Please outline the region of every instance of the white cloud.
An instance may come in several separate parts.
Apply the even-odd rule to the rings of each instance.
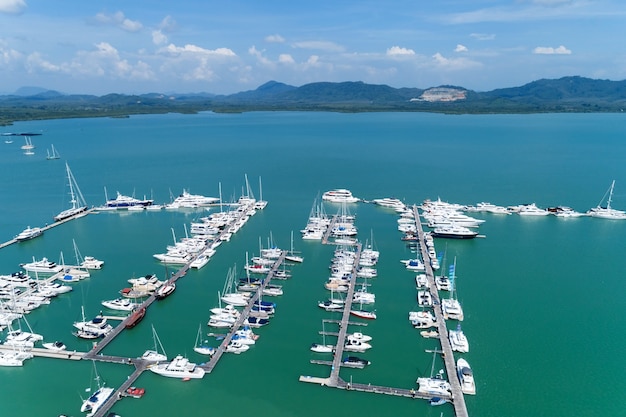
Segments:
[[[176,22],[171,16],[167,15],[160,23],[158,26],[158,29],[163,32],[169,33],[174,31],[175,30],[177,26]]]
[[[16,50],[9,47],[0,39],[0,62],[3,66],[11,64],[17,62],[23,58],[22,54]]]
[[[265,41],[271,43],[284,43],[285,41],[285,39],[281,36],[278,34],[272,34],[274,35],[269,35],[264,38]]]
[[[57,72],[61,71],[61,67],[50,62],[42,58],[39,52],[34,52],[27,57],[26,62],[26,68],[29,73],[33,73],[40,69],[49,72]]]
[[[481,67],[480,63],[463,57],[459,58],[447,58],[438,52],[432,56],[433,61],[435,65],[438,69],[454,71],[465,70],[471,68]]]
[[[467,52],[468,50],[469,49],[465,46],[461,44],[457,44],[457,45],[454,51],[457,52]]]
[[[473,33],[471,33],[470,36],[471,37],[478,40],[483,41],[494,40],[496,36],[495,34],[474,33]]]
[[[0,13],[13,14],[18,14],[22,12],[27,6],[26,2],[23,0],[0,0]]]
[[[566,48],[566,47],[562,45],[556,48],[550,47],[536,47],[533,51],[534,54],[555,55],[568,55],[572,53],[572,51]]]
[[[294,58],[289,54],[280,54],[279,57],[278,61],[281,63],[286,64],[294,64],[295,62]]]
[[[149,65],[141,61],[133,65],[125,59],[121,58],[117,49],[107,42],[101,42],[95,45],[96,49],[91,51],[79,51],[71,63],[66,63],[59,66],[61,71],[72,74],[76,74],[90,78],[94,76],[105,77],[116,79],[151,80],[155,78],[154,74]]]
[[[400,56],[415,55],[415,51],[411,49],[401,47],[397,46],[391,46],[393,47],[387,49],[386,54],[389,56]]]
[[[273,64],[270,60],[263,55],[263,51],[258,50],[254,45],[248,49],[248,53],[253,56],[257,58],[257,60],[260,64],[268,66],[272,66]]]
[[[333,42],[327,41],[304,41],[300,42],[297,42],[292,45],[296,48],[309,49],[314,49],[321,50],[329,52],[343,52],[345,48]]]
[[[119,11],[113,14],[99,13],[95,16],[95,19],[98,23],[106,25],[112,25],[129,32],[137,32],[143,28],[143,25],[138,21],[134,21],[126,18],[123,12]]]
[[[160,30],[155,30],[153,31],[152,32],[152,40],[155,45],[160,45],[164,44],[168,42],[168,37]]]
[[[235,57],[236,55],[231,49],[227,48],[218,48],[213,50],[207,49],[191,44],[187,44],[182,47],[175,46],[174,44],[170,44],[167,46],[159,49],[158,52],[173,55],[195,55],[214,56],[218,56]]]

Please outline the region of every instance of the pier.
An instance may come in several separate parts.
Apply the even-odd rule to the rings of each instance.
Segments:
[[[463,394],[457,372],[454,356],[448,336],[448,332],[439,297],[435,281],[433,269],[429,261],[430,257],[426,249],[425,239],[417,206],[413,205],[413,210],[420,249],[430,292],[433,300],[433,309],[436,317],[437,325],[437,330],[439,334],[439,339],[441,344],[442,354],[451,389],[452,396],[452,400],[455,410],[456,417],[468,417],[468,414]]]
[[[328,240],[334,226],[337,221],[338,217],[337,213],[336,215],[334,215],[329,225],[328,225],[324,234],[321,241],[322,244],[328,244],[329,242]]]
[[[211,358],[207,364],[200,365],[207,373],[211,373],[221,358],[236,331],[241,327],[248,316],[254,304],[260,297],[264,289],[270,282],[272,278],[285,259],[286,251],[282,251],[280,257],[275,261],[263,282],[251,298],[237,320],[226,335],[215,353]]]
[[[56,221],[50,224],[46,224],[46,225],[39,228],[44,232],[54,227],[58,226],[67,222],[87,215],[91,213],[96,209],[91,208],[75,215],[59,221]],[[18,242],[15,238],[0,244],[0,249],[11,245]]]

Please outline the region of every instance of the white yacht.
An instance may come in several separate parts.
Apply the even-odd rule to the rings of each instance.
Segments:
[[[37,262],[33,256],[33,261],[29,263],[25,263],[20,265],[25,271],[31,272],[35,272],[41,274],[54,274],[60,272],[63,268],[63,266],[59,265],[54,262],[50,261],[45,257],[38,261]]]
[[[452,350],[463,353],[469,352],[469,343],[461,328],[460,324],[458,324],[455,330],[449,330],[449,339],[451,346]]]
[[[510,215],[511,213],[506,207],[500,206],[485,202],[481,202],[476,204],[475,208],[471,211],[483,212],[487,212],[493,214],[503,214]]]
[[[549,214],[547,210],[537,207],[535,203],[530,203],[532,204],[522,205],[517,213],[522,216],[545,216]]]
[[[470,395],[476,395],[476,388],[472,370],[470,366],[466,360],[460,357],[457,361],[457,374],[461,385],[462,393]]]
[[[356,352],[364,352],[372,347],[369,343],[362,341],[356,338],[347,337],[345,342],[344,349],[345,351]]]
[[[0,352],[0,366],[12,367],[23,366],[23,361],[27,359],[31,359],[33,357],[32,353],[27,351],[13,350],[5,350]]]
[[[101,269],[104,263],[103,261],[97,259],[92,256],[85,256],[83,261],[80,266],[83,268],[88,269]]]
[[[422,377],[417,379],[418,387],[418,392],[437,396],[451,396],[451,391],[450,393],[451,388],[450,384],[446,381],[442,379],[438,378],[428,378]]]
[[[74,216],[83,215],[87,213],[87,205],[75,179],[72,174],[68,164],[66,162],[66,168],[69,186],[71,208],[64,210],[54,217],[54,221],[61,221],[69,218]]]
[[[196,195],[190,194],[187,190],[183,189],[183,192],[175,199],[169,204],[165,205],[165,209],[191,208],[195,208],[204,207],[216,204],[220,202],[220,198],[201,196],[203,195]]]
[[[133,302],[127,298],[115,298],[117,299],[101,301],[101,303],[104,307],[115,310],[126,311],[130,312],[137,308],[141,303]]]
[[[54,341],[56,342],[50,342],[42,343],[42,346],[48,350],[57,351],[57,352],[66,350],[66,346],[63,342],[59,341]]]
[[[354,197],[350,191],[346,189],[336,189],[325,192],[322,196],[323,200],[335,203],[355,203],[359,201],[358,197]]]
[[[101,338],[114,329],[109,323],[108,325],[107,319],[101,315],[99,315],[90,320],[85,320],[84,313],[83,309],[83,321],[76,322],[72,325],[81,332],[96,335]]]
[[[35,238],[43,234],[43,229],[36,227],[32,228],[29,226],[17,235],[15,236],[15,240],[19,241],[23,241]]]
[[[468,239],[475,238],[479,233],[466,227],[455,225],[451,225],[447,226],[436,227],[431,233],[433,237],[448,238],[464,239]]]
[[[382,207],[390,208],[395,210],[399,209],[403,209],[407,206],[400,200],[395,198],[389,198],[388,197],[384,198],[372,199],[372,203],[379,205]]]
[[[232,339],[231,340],[228,344],[225,349],[225,352],[239,354],[247,351],[251,347],[247,344],[241,343],[241,341]]]
[[[421,329],[433,327],[437,326],[436,317],[429,311],[413,311],[409,313],[409,320],[414,327]]]
[[[204,369],[199,367],[194,363],[189,362],[189,360],[181,355],[177,355],[171,362],[163,363],[154,365],[149,368],[152,372],[163,376],[175,378],[183,378],[181,379],[192,378],[198,379],[203,378],[205,373]]]
[[[114,388],[110,387],[101,386],[88,398],[83,401],[81,408],[81,412],[87,412],[88,417],[95,415],[98,410],[107,400],[114,392],[115,390]]]

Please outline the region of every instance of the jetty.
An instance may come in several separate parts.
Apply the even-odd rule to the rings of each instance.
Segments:
[[[211,373],[226,350],[226,348],[234,335],[248,317],[254,304],[259,298],[265,288],[271,281],[276,272],[284,261],[287,252],[282,250],[280,255],[273,264],[265,279],[251,298],[237,320],[225,336],[215,353],[207,363],[199,366],[209,373]]]
[[[59,221],[54,222],[39,228],[44,232],[54,227],[58,226],[67,222],[84,216],[91,213],[96,209],[91,208]],[[0,249],[11,245],[20,242],[14,238],[6,242],[0,243]],[[34,239],[37,237],[33,238]]]
[[[429,261],[430,257],[426,249],[425,238],[418,209],[416,205],[412,206],[418,238],[419,247],[424,265],[429,289],[433,300],[433,309],[435,314],[443,358],[451,389],[452,398],[451,399],[455,409],[455,415],[458,417],[467,417],[468,414],[463,394],[457,372],[453,351],[448,336],[448,331],[436,285],[433,269]]]

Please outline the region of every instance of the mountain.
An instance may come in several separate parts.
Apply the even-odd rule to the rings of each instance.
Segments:
[[[15,94],[0,96],[0,125],[22,120],[80,117],[118,117],[136,114],[177,112],[182,113],[192,113],[200,111],[237,112],[260,110],[285,111],[328,111],[351,112],[378,111],[414,111],[464,114],[491,113],[582,112],[621,112],[626,106],[626,81],[600,80],[574,76],[557,79],[541,79],[518,87],[498,89],[486,92],[477,92],[457,86],[445,85],[425,89],[415,88],[395,88],[385,85],[367,84],[363,82],[316,82],[297,87],[274,81],[270,81],[253,90],[245,91],[229,95],[214,95],[209,93],[171,94],[154,93],[138,95],[110,94],[102,96],[84,95],[67,95],[51,90],[29,87],[20,88]]]

